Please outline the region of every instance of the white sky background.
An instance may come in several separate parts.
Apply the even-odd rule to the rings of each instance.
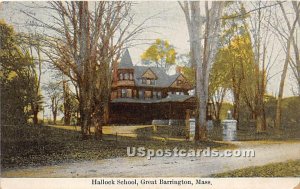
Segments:
[[[171,44],[175,46],[176,50],[179,54],[185,54],[189,52],[188,33],[184,15],[180,7],[176,1],[169,1],[165,2],[157,1],[148,1],[144,2],[135,2],[133,8],[133,12],[135,15],[135,23],[137,24],[142,22],[147,18],[156,14],[156,17],[147,22],[147,25],[154,26],[144,33],[140,38],[148,39],[145,41],[141,41],[143,44],[129,49],[134,64],[140,64],[140,56],[155,39],[159,38],[168,40]],[[2,5],[2,9],[0,9],[0,19],[4,19],[8,23],[14,25],[16,31],[22,31],[24,26],[18,26],[17,23],[24,23],[28,18],[18,10],[25,8],[21,4],[31,5],[31,2],[11,2]],[[272,75],[282,70],[285,56],[284,51],[281,51],[281,46],[279,42],[275,41],[275,50],[282,53],[271,70],[271,75]],[[292,88],[296,89],[296,83],[290,70],[286,78],[284,93],[284,96],[293,96]],[[268,87],[268,93],[273,94],[277,94],[281,74],[278,74],[270,80]],[[47,83],[51,78],[48,73],[42,76],[42,83]],[[42,17],[46,16],[44,10],[33,9],[35,12]],[[300,30],[298,27],[297,31],[300,37]]]

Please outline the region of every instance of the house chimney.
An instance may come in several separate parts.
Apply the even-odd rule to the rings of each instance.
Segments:
[[[118,68],[119,62],[117,61],[113,63],[113,81],[117,81],[118,79]]]

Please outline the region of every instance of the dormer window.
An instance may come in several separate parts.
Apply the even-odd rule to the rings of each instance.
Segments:
[[[141,80],[142,84],[149,85],[156,85],[156,80],[155,79],[143,78]]]

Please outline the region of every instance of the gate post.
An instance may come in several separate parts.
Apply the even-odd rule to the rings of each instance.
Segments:
[[[191,114],[190,116],[191,112],[188,108],[185,113],[185,124],[186,130],[185,128],[186,132],[186,140],[189,140],[189,136],[190,132],[189,133],[190,125],[190,120]]]

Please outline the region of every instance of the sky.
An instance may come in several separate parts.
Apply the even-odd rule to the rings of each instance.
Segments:
[[[150,17],[154,17],[146,22],[148,29],[139,37],[146,40],[140,41],[144,44],[129,48],[129,51],[134,64],[141,64],[140,56],[155,39],[160,38],[169,41],[175,48],[179,54],[187,54],[189,50],[188,32],[184,15],[177,1],[146,1],[142,2],[134,2],[132,13],[135,15],[134,22],[138,24]],[[21,4],[31,5],[31,2],[10,2],[2,5],[0,12],[0,19],[4,19],[8,23],[14,25],[16,31],[22,31],[24,25],[19,25],[19,23],[24,23],[28,18],[19,11],[26,8]],[[280,53],[277,60],[269,73],[272,75],[277,74],[269,82],[267,89],[268,93],[275,95],[277,94],[280,78],[280,70],[282,70],[285,54],[282,50],[279,42],[275,40],[273,45],[276,53]],[[293,96],[292,88],[296,88],[296,84],[291,72],[289,70],[286,80],[284,91],[284,97]],[[37,9],[33,9],[36,14],[46,18],[47,14],[42,11]],[[44,74],[42,80],[43,83],[47,83],[51,78],[48,74]],[[297,32],[300,32],[298,28]]]
[[[134,8],[136,12],[137,18],[144,19],[148,16],[153,15],[159,14],[159,16],[150,23],[147,23],[151,26],[158,26],[155,28],[155,32],[150,32],[146,34],[147,38],[152,39],[152,41],[157,38],[167,39],[170,43],[174,45],[178,53],[185,53],[185,54],[189,52],[189,43],[187,26],[183,12],[180,7],[176,1],[160,2],[154,1],[156,2],[141,2],[137,4]],[[276,39],[270,43],[269,48],[269,52],[273,45],[274,47],[274,56],[271,60],[273,61],[279,53],[278,57],[270,71],[270,75],[273,76],[270,80],[267,87],[268,93],[274,95],[278,93],[279,83],[281,74],[280,73],[283,67],[283,63],[285,58],[285,54],[282,50],[280,43]],[[291,70],[289,70],[286,78],[284,92],[285,97],[289,96],[293,96],[292,88],[296,88],[297,85],[293,77]],[[140,62],[140,55],[147,49],[148,45],[143,45],[136,48],[131,48],[130,52],[135,63],[136,62]],[[300,37],[300,28],[297,29],[298,35]],[[299,37],[297,43],[300,43],[300,38]]]

